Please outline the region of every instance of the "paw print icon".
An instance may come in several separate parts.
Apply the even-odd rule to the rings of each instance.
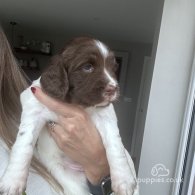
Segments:
[[[165,165],[161,164],[155,164],[157,165],[153,166],[151,172],[152,176],[160,177],[164,177],[169,175],[169,169],[166,168]]]

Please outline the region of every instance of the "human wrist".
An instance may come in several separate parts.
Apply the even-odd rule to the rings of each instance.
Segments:
[[[100,183],[104,177],[106,177],[110,172],[108,163],[107,159],[104,155],[100,156],[97,155],[96,159],[94,159],[94,161],[87,165],[85,168],[86,175],[91,184],[96,185],[100,184]]]
[[[94,166],[94,169],[88,169],[85,171],[86,173],[87,178],[89,182],[93,185],[97,185],[101,184],[102,179],[108,175],[109,175],[109,171],[106,170],[106,172],[100,171],[99,168]]]

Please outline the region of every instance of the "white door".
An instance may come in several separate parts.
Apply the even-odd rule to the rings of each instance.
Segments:
[[[143,68],[141,81],[138,99],[137,106],[136,115],[135,119],[133,136],[132,141],[131,154],[133,154],[133,158],[135,162],[135,165],[137,171],[137,169],[139,164],[139,160],[141,152],[141,148],[144,130],[146,115],[150,87],[151,78],[149,76],[149,72],[150,68],[149,67],[151,64],[151,58],[149,57],[145,57],[144,62]]]

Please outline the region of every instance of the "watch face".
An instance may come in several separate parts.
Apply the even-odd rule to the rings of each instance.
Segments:
[[[103,194],[104,195],[108,195],[112,194],[111,184],[111,180],[110,177],[106,179],[102,182],[101,186]]]

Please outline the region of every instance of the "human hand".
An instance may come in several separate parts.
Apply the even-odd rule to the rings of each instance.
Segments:
[[[43,104],[58,115],[58,122],[55,126],[55,130],[50,132],[56,143],[61,150],[68,156],[75,161],[82,165],[85,171],[86,175],[88,179],[92,184],[96,184],[104,177],[109,174],[109,166],[107,161],[106,154],[101,138],[95,126],[88,115],[81,106],[64,103],[58,101],[46,95],[40,88],[36,87],[34,90],[34,94],[37,99]]]

